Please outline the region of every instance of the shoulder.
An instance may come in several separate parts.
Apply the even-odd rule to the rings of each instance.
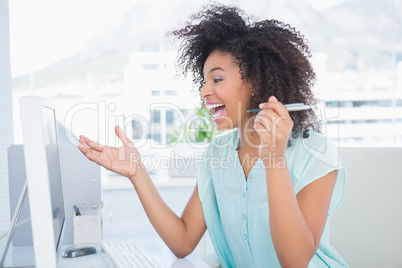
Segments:
[[[335,150],[337,153],[337,147],[331,138],[318,132],[313,130],[308,130],[308,138],[303,138],[301,134],[296,138],[291,140],[292,145],[288,148],[290,152],[307,154],[312,156],[318,153],[328,155],[333,154]]]
[[[301,145],[306,145],[310,147],[319,147],[326,143],[327,137],[321,133],[318,132],[314,130],[311,129],[307,131],[308,137],[304,138],[303,138],[301,133],[299,134],[297,138],[291,138],[292,146],[290,147],[294,146],[297,147]]]
[[[340,165],[339,152],[338,148],[334,141],[330,138],[316,131],[310,130],[308,138],[299,137],[291,140],[292,144],[286,151],[287,158],[292,166],[297,167],[301,169],[305,169],[307,165],[315,165],[319,164],[331,167],[336,167]]]

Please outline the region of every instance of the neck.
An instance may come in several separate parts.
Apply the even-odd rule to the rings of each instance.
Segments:
[[[240,139],[239,144],[237,149],[251,154],[258,153],[258,148],[260,143],[260,139],[258,134],[254,129],[253,127],[254,123],[254,119],[247,124],[243,125],[240,127],[238,127],[238,134]]]

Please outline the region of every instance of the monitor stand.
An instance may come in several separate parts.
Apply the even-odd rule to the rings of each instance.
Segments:
[[[4,267],[4,264],[7,254],[12,238],[14,232],[17,227],[23,224],[24,224],[30,220],[30,218],[27,219],[17,224],[16,224],[19,217],[21,211],[22,205],[27,195],[27,190],[28,186],[27,185],[27,181],[25,181],[24,185],[21,192],[18,202],[11,221],[9,229],[6,235],[6,240],[3,248],[0,254],[0,267]]]

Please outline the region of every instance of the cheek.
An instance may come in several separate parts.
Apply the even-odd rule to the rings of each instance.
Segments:
[[[250,101],[246,99],[243,99],[242,96],[233,96],[233,94],[230,100],[229,100],[225,103],[226,109],[228,113],[229,116],[235,115],[242,114],[247,111],[249,107]]]
[[[226,108],[226,116],[230,119],[233,124],[238,125],[236,124],[240,121],[238,120],[243,121],[248,119],[248,114],[246,108],[246,106],[242,103],[244,102],[231,102]]]
[[[233,101],[229,101],[226,106],[226,109],[227,115],[231,117],[237,114],[237,108],[238,110],[237,103],[238,102]]]

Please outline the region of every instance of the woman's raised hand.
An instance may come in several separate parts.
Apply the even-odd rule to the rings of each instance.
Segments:
[[[144,168],[141,161],[139,152],[135,147],[133,143],[127,138],[120,127],[116,126],[115,129],[116,134],[123,144],[121,147],[112,147],[99,144],[95,142],[84,136],[80,136],[78,148],[87,158],[96,163],[106,168],[107,169],[129,178],[130,180],[134,179],[137,174],[139,170]]]
[[[282,103],[278,102],[275,96],[271,96],[268,102],[260,104],[258,107],[262,109],[257,115],[254,121],[254,128],[260,136],[260,146],[259,153],[261,158],[268,157],[270,153],[274,153],[278,156],[284,156],[286,147],[294,124],[287,110]]]

